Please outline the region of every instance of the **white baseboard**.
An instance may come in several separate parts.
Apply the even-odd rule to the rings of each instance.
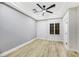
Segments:
[[[20,48],[30,43],[35,40],[37,39],[33,39],[20,45],[16,47],[4,52],[0,54],[0,56],[5,56],[14,51],[15,51]]]
[[[48,38],[39,38],[37,37],[36,39],[46,40],[55,41],[60,41],[64,43],[64,41],[62,40],[57,40],[53,39],[55,40]]]

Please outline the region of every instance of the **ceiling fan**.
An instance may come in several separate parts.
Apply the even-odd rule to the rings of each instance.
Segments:
[[[51,8],[57,6],[54,4],[52,5],[47,8],[46,7],[45,5],[42,6],[38,4],[36,4],[38,7],[42,9],[42,11],[37,11],[36,9],[32,9],[34,10],[34,13],[41,12],[43,12],[42,16],[43,15],[44,17],[45,12],[50,13],[54,13],[50,11],[47,11]]]

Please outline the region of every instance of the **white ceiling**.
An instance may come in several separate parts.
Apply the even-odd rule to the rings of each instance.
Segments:
[[[17,5],[15,6],[23,10],[24,12],[25,13],[30,16],[36,19],[37,20],[51,19],[50,18],[52,19],[55,18],[59,18],[63,17],[63,16],[68,9],[70,8],[79,6],[79,3],[75,2],[15,2],[12,4]],[[33,9],[38,9],[36,10],[41,11],[41,9],[35,4],[39,3],[41,6],[46,5],[46,7],[48,7],[53,4],[56,4],[56,7],[54,8],[48,9],[53,12],[52,14],[48,13],[45,13],[45,16],[42,16],[42,12],[36,13],[33,12]]]

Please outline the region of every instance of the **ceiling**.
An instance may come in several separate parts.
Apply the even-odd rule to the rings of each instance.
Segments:
[[[37,20],[42,20],[49,19],[58,18],[62,18],[63,16],[69,8],[75,7],[79,6],[79,3],[75,2],[13,2],[14,5],[17,5],[15,6],[23,10],[25,14],[26,14],[36,19]],[[56,4],[56,7],[54,8],[49,9],[49,11],[50,11],[54,12],[52,14],[48,13],[45,13],[44,17],[43,15],[42,17],[42,12],[36,13],[34,13],[33,9],[38,9],[36,10],[41,11],[41,8],[40,8],[36,5],[37,3],[41,5],[41,6],[46,5],[46,8],[53,4]]]

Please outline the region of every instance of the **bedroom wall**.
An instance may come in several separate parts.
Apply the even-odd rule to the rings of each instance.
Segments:
[[[66,44],[64,45],[68,48],[66,49],[75,50],[79,50],[79,7],[74,7],[76,8],[70,8],[63,18],[63,23],[64,29],[63,33],[64,37],[64,43],[68,42],[67,43],[67,46]],[[64,25],[68,24],[67,25],[67,26]],[[68,27],[68,32],[67,30]],[[66,27],[67,27],[67,28],[66,29]],[[67,35],[67,36],[66,37],[66,35]],[[67,37],[68,37],[68,38],[67,39]]]
[[[76,8],[70,8],[67,12],[63,18],[63,34],[65,46],[66,48],[71,50],[75,50],[79,51],[79,7],[74,7]],[[66,44],[67,41],[67,46]]]
[[[62,24],[62,20],[60,19],[53,19],[51,20],[39,21],[37,23],[37,38],[44,38],[52,40],[56,40],[59,41],[57,40],[62,41],[63,40],[62,33],[62,29],[63,31],[62,26],[63,28]],[[50,35],[50,23],[60,23],[60,35]]]
[[[79,52],[79,7],[77,7],[77,49]]]
[[[69,45],[70,49],[79,50],[79,7],[74,7],[76,8],[70,8],[69,11],[69,20],[70,18],[69,23]]]
[[[77,9],[76,8],[72,8],[70,9],[69,10],[69,20],[70,18],[69,23],[69,47],[72,49],[76,49],[77,45],[77,37],[76,32],[77,34],[76,29],[77,28],[76,25],[77,23],[76,22],[77,18],[76,20],[77,12],[76,11]]]
[[[62,20],[63,20],[63,35],[64,43],[66,48],[69,49],[69,11],[68,9],[64,16]]]
[[[28,41],[34,38],[35,38],[35,22],[32,18],[28,18],[30,17],[24,15],[19,12],[18,12],[11,8],[3,4],[0,4],[0,52],[2,52],[7,51],[7,50],[15,47],[22,44],[23,43]]]

